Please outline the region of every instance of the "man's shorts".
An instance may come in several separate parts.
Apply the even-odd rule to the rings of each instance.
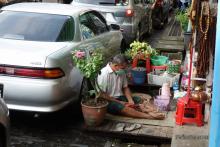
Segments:
[[[120,114],[120,113],[125,106],[120,103],[112,101],[110,103],[109,101],[108,107],[107,109],[109,113],[114,114]],[[141,103],[141,98],[136,96],[135,96],[133,97],[132,97],[135,104],[137,104]],[[120,96],[116,98],[118,99],[117,100],[121,101],[128,102],[127,98],[124,96]]]

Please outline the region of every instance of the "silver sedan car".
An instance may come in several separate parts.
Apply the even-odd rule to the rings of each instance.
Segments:
[[[99,11],[106,19],[108,24],[109,23],[114,23],[120,25],[120,26],[123,31],[124,40],[124,44],[123,45],[127,47],[132,42],[136,39],[141,40],[144,34],[148,33],[150,34],[152,30],[151,13],[150,13],[146,10],[147,4],[142,0],[73,0],[71,4],[80,7],[93,9]]]
[[[3,99],[1,97],[0,100],[0,147],[9,147],[9,130],[10,126],[9,115],[9,111]]]
[[[116,25],[107,26],[105,19],[97,11],[82,9],[70,5],[50,3],[21,3],[8,6],[2,8],[0,14],[0,87],[2,87],[3,95],[5,101],[9,109],[40,112],[52,112],[58,110],[75,101],[78,101],[79,99],[83,77],[79,70],[75,68],[72,59],[72,52],[77,49],[81,50],[90,51],[97,48],[102,49],[107,61],[111,57],[120,52],[120,47],[123,36],[120,31],[120,27]]]

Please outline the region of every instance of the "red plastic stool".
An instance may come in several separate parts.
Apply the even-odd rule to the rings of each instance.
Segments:
[[[175,119],[176,117],[176,124],[179,125],[183,125],[185,123],[196,123],[198,127],[203,125],[203,116],[202,112],[203,104],[200,102],[194,101],[190,99],[189,99],[187,104],[185,104],[185,97],[181,98],[179,98],[177,102],[177,107],[176,114]],[[187,117],[187,115],[189,116],[191,117]],[[193,117],[190,116],[194,115],[193,116]]]
[[[149,73],[151,70],[150,58],[149,57],[145,58],[145,57],[138,56],[133,59],[132,68],[138,67],[137,66],[139,60],[143,60],[146,61],[146,73]]]

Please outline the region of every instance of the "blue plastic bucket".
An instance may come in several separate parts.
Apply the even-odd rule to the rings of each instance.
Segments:
[[[131,70],[132,77],[134,85],[135,84],[139,84],[137,85],[144,84],[145,83],[146,77],[146,70],[142,71],[144,70],[137,71],[139,70]]]

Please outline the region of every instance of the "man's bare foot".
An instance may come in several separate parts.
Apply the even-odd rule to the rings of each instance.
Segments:
[[[153,104],[149,102],[150,103],[144,103],[145,107],[148,108],[149,107],[155,110],[156,111],[158,111],[158,108]]]
[[[147,114],[151,115],[154,119],[162,120],[165,119],[165,114],[163,113],[157,113],[150,112]]]

